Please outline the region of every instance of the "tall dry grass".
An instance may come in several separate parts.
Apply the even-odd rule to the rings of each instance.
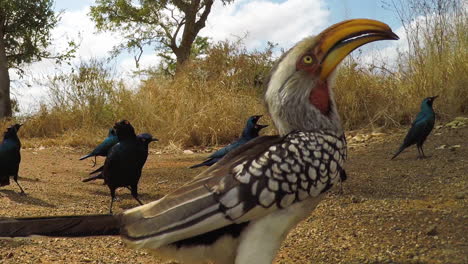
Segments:
[[[259,76],[265,75],[271,66],[271,50],[249,52],[238,42],[226,42],[213,44],[205,58],[189,62],[175,78],[157,73],[147,80],[137,89],[129,89],[115,77],[102,61],[85,62],[75,68],[74,72],[56,76],[50,79],[50,104],[42,106],[39,112],[28,119],[22,135],[26,137],[45,138],[39,144],[64,144],[74,146],[86,144],[91,145],[102,139],[116,120],[129,119],[139,133],[148,131],[158,138],[162,144],[178,147],[205,145],[224,144],[238,137],[248,116],[265,113],[260,95],[263,89],[255,83]],[[268,122],[267,117],[260,122]]]
[[[441,96],[434,102],[434,107],[439,118],[445,119],[455,115],[468,113],[468,7],[458,0],[413,0],[403,1],[393,0],[394,5],[405,28],[408,50],[399,53],[396,65],[376,64],[372,63],[367,65],[359,64],[351,58],[338,71],[336,85],[337,103],[345,125],[349,130],[365,126],[373,128],[406,125],[410,123],[418,111],[423,98],[436,95]]]
[[[273,62],[271,47],[263,51],[248,52],[241,42],[225,42],[213,44],[204,58],[190,61],[175,78],[155,72],[138,88],[130,89],[123,84],[103,62],[95,61],[85,62],[75,68],[74,72],[56,76],[50,79],[50,103],[42,107],[35,115],[28,117],[19,135],[33,139],[31,145],[38,144],[47,145],[58,144],[74,146],[95,144],[104,137],[108,129],[117,119],[129,119],[139,132],[149,132],[160,139],[159,146],[182,147],[205,145],[225,144],[238,136],[248,116],[255,114],[266,114],[261,99],[262,88],[257,85],[260,76],[265,76]],[[338,106],[346,129],[392,127],[409,124],[418,111],[421,100],[426,96],[439,95],[434,106],[439,117],[443,119],[468,112],[468,16],[466,7],[454,5],[441,5],[444,10],[437,12],[427,9],[423,20],[418,12],[405,16],[399,13],[408,35],[408,50],[400,53],[394,65],[372,63],[364,64],[357,59],[350,58],[338,69],[335,91]],[[415,4],[426,2],[421,0],[400,1],[401,8],[407,2],[420,10],[425,10]],[[458,0],[436,0],[446,3],[462,3]],[[275,133],[270,126],[268,133]]]

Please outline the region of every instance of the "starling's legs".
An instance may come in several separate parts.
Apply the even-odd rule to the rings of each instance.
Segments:
[[[92,167],[95,167],[97,162],[96,163],[97,156],[94,156],[94,163]]]
[[[19,181],[15,181],[20,189],[21,193],[22,194],[26,195],[25,191],[23,189],[18,182]]]
[[[417,159],[422,159],[422,156],[419,145],[417,145],[418,155]]]
[[[20,185],[17,179],[18,177],[18,176],[17,174],[14,178],[14,180],[20,189],[21,190],[21,194],[25,194],[24,195],[26,194],[22,187]]]
[[[418,145],[417,146],[418,152],[419,154],[418,159],[422,159],[426,158],[426,157],[423,151],[422,146]]]
[[[111,196],[110,210],[110,214],[114,213],[112,211],[113,204],[115,199],[115,188],[110,188]]]
[[[143,205],[144,204],[141,200],[140,201],[138,197],[134,197],[140,205]]]
[[[345,170],[342,170],[340,173],[339,177],[340,185],[340,189],[338,193],[339,195],[343,195],[344,193],[343,182],[347,179],[347,175]]]
[[[422,157],[424,158],[428,158],[427,157],[424,152],[423,149],[422,144],[420,147],[422,153]]]
[[[140,205],[144,205],[143,204],[139,199],[138,197],[137,186],[131,186],[130,188],[132,196],[137,200]]]
[[[339,195],[343,195],[344,193],[343,182],[344,181],[340,179],[340,188],[338,193]]]
[[[111,198],[110,208],[110,212],[109,210],[110,214],[113,214],[112,208],[113,206],[114,198]]]

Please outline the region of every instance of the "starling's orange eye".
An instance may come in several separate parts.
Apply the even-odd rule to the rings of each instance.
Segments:
[[[313,60],[312,56],[308,55],[307,55],[302,58],[304,59],[302,59],[305,64],[310,64],[314,61]]]

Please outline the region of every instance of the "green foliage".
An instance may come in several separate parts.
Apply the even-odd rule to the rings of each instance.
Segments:
[[[192,46],[200,30],[205,26],[205,22],[211,10],[214,0],[196,1],[172,0],[156,1],[138,0],[140,1],[122,0],[97,0],[96,5],[91,7],[90,16],[95,22],[98,29],[104,31],[117,32],[125,38],[125,42],[115,47],[112,53],[114,56],[125,50],[135,53],[135,60],[137,64],[145,46],[151,46],[162,55],[166,59],[168,71],[171,72],[174,67],[169,51],[171,51],[176,57],[177,64],[181,64],[190,58],[190,54],[193,50]],[[229,3],[234,0],[222,0],[223,3]],[[199,38],[200,44],[207,41]]]
[[[158,54],[163,60],[160,64],[159,69],[162,73],[170,76],[174,76],[176,72],[177,61],[172,51],[168,48],[164,46]],[[195,59],[205,55],[210,47],[210,39],[207,37],[203,37],[197,36],[191,48],[191,59]]]
[[[54,13],[53,8],[54,0],[0,0],[0,18],[2,30],[4,32],[3,39],[6,50],[8,64],[8,68],[17,68],[22,74],[21,67],[22,63],[30,63],[35,61],[39,61],[44,58],[52,58],[57,60],[58,62],[72,57],[76,47],[75,42],[69,42],[70,49],[62,54],[52,54],[47,48],[51,43],[50,32],[57,24],[59,20],[59,16]]]
[[[161,48],[163,44],[166,40],[164,31],[164,27],[172,27],[174,23],[169,23],[167,16],[160,14],[164,8],[164,1],[140,1],[139,5],[133,5],[131,1],[123,0],[97,0],[95,6],[91,6],[90,16],[95,22],[98,29],[102,31],[109,31],[116,32],[124,36],[127,41],[119,46],[115,47],[113,53],[114,56],[123,50],[127,50],[131,51],[140,50],[146,45],[158,44],[157,48]]]

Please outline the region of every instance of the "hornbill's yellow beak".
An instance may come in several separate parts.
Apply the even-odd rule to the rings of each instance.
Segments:
[[[396,34],[392,32],[391,28],[387,25],[379,21],[367,19],[352,19],[335,24],[325,30],[319,35],[317,37],[317,41],[314,50],[317,57],[321,64],[320,79],[324,80],[327,79],[339,63],[350,53],[355,49],[367,43],[380,40],[398,40],[399,38]]]

